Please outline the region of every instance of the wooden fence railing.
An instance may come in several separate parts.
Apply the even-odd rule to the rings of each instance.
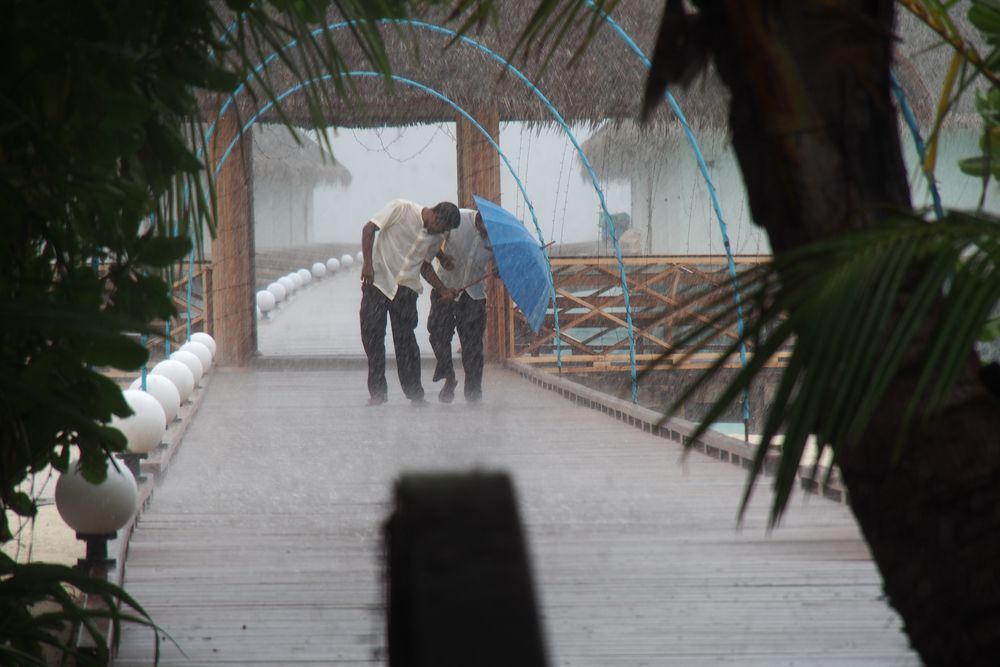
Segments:
[[[719,300],[719,290],[733,294],[726,258],[719,256],[646,256],[625,258],[624,265],[631,306],[638,369],[668,370],[705,368],[717,360],[725,346],[738,338],[735,327],[718,328],[718,334],[705,349],[681,361],[686,351],[676,347],[674,341],[693,326],[709,322],[719,307],[735,308],[735,298]],[[558,257],[551,260],[559,315],[562,371],[573,373],[629,371],[629,343],[624,297],[618,263],[614,257]],[[554,313],[551,306],[539,334],[533,334],[519,310],[509,320],[508,347],[514,360],[537,367],[556,366],[556,341]],[[736,257],[737,272],[767,261],[768,257]],[[781,354],[768,365],[781,367],[786,355]],[[725,363],[727,367],[739,367],[739,358],[734,356]]]
[[[191,271],[191,301],[190,306],[192,331],[204,331],[211,334],[211,318],[212,266],[211,262],[195,262]],[[170,320],[170,337],[172,350],[185,343],[187,336],[189,267],[186,262],[176,267],[172,287],[172,296],[177,315]],[[151,351],[158,349],[162,355],[164,336],[152,336],[148,342]],[[156,327],[165,331],[165,323],[161,322]]]

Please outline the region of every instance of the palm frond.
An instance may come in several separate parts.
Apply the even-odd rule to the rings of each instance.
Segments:
[[[42,563],[15,563],[7,554],[0,554],[0,660],[4,664],[43,665],[47,663],[40,658],[42,645],[52,647],[65,656],[77,658],[80,664],[109,664],[111,656],[97,622],[102,619],[110,622],[115,636],[120,636],[121,623],[133,623],[153,628],[156,636],[155,656],[158,660],[160,635],[166,636],[137,601],[119,586],[66,566]],[[96,656],[83,656],[75,646],[75,633],[82,627],[95,641]],[[104,603],[104,608],[85,606],[70,590],[98,598]],[[39,612],[38,603],[49,603],[51,610]]]
[[[752,348],[748,364],[726,385],[691,437],[699,437],[754,380],[774,353],[792,347],[791,354],[765,418],[760,447],[748,480],[740,512],[742,516],[763,466],[765,452],[778,434],[785,434],[775,481],[776,493],[771,513],[772,524],[778,520],[788,500],[809,438],[815,435],[820,452],[831,447],[835,456],[856,445],[886,397],[887,388],[903,369],[916,369],[916,389],[906,408],[896,445],[898,456],[905,456],[904,444],[911,428],[943,408],[1000,298],[1000,221],[951,211],[941,223],[931,223],[904,215],[872,229],[851,233],[789,253],[741,278],[746,299],[751,306],[744,334],[727,348],[726,356],[736,355],[741,340]],[[668,411],[671,415],[720,372],[726,359],[719,360],[682,393]],[[698,349],[724,318],[720,315],[677,340],[677,346]]]

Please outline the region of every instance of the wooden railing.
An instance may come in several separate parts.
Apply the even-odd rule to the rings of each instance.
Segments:
[[[624,265],[631,306],[637,365],[640,370],[704,369],[717,360],[725,348],[737,338],[735,327],[716,327],[717,333],[702,350],[682,360],[687,351],[675,346],[674,341],[695,326],[709,322],[719,308],[735,308],[735,298],[720,298],[720,290],[733,295],[726,257],[645,256],[624,258]],[[614,257],[558,257],[551,260],[559,313],[562,371],[573,373],[630,371],[630,364],[626,311],[618,263]],[[533,334],[519,310],[509,320],[509,349],[513,360],[541,368],[556,365],[556,338],[554,313],[551,306],[539,334]],[[737,272],[769,260],[766,256],[736,257]],[[786,354],[780,354],[768,364],[778,367],[783,366]],[[738,355],[726,360],[726,367],[740,367]]]
[[[194,262],[191,272],[191,331],[203,331],[210,333],[211,314],[212,270],[211,262]],[[183,344],[187,338],[188,301],[187,296],[189,277],[189,268],[186,261],[175,268],[172,290],[173,302],[178,314],[170,320],[170,337],[172,350]],[[159,350],[162,355],[164,336],[153,336],[149,340],[150,351]],[[156,327],[165,331],[165,323],[161,322]]]

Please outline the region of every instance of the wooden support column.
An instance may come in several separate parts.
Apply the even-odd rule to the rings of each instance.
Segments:
[[[252,136],[246,135],[240,139],[216,178],[218,202],[216,238],[212,242],[212,306],[210,324],[210,332],[216,340],[218,347],[216,363],[223,365],[245,366],[256,352],[257,344],[256,333],[253,246],[253,217]],[[213,139],[211,165],[215,165],[239,130],[236,115],[231,110],[220,122]]]
[[[456,123],[458,191],[459,207],[474,208],[473,194],[500,203],[500,157],[496,150],[477,128],[463,116],[459,116]],[[487,280],[487,324],[484,342],[484,352],[487,363],[499,363],[512,355],[510,335],[513,313],[510,299],[501,281],[495,277]],[[466,109],[497,143],[499,142],[499,113],[495,108],[473,107]]]

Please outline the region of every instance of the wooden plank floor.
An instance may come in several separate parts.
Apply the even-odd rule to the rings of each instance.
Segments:
[[[126,567],[126,586],[178,644],[163,644],[163,665],[381,665],[384,642],[378,539],[394,480],[403,470],[504,469],[513,475],[525,519],[552,666],[736,665],[917,665],[894,613],[881,598],[880,581],[847,507],[820,498],[796,496],[781,527],[769,535],[765,530],[768,495],[763,487],[742,528],[734,521],[745,474],[737,468],[694,454],[682,460],[679,446],[564,400],[504,370],[487,369],[484,404],[410,406],[390,376],[390,403],[367,409],[364,368],[282,368],[279,364],[268,369],[218,370],[177,456],[136,529]],[[126,667],[151,664],[153,637],[148,629],[128,628],[115,665]],[[434,395],[425,369],[425,388]]]

